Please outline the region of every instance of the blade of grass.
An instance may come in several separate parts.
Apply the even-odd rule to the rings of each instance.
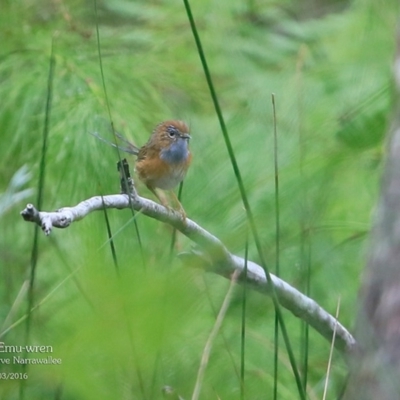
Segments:
[[[275,216],[276,214],[275,223],[275,246],[276,258],[275,273],[278,278],[280,275],[280,219],[279,196],[279,177],[278,154],[277,127],[276,110],[275,95],[272,93],[273,122],[274,161],[274,168],[275,200]],[[278,396],[278,383],[279,349],[279,322],[277,313],[275,311],[274,332],[274,378],[273,399],[277,400]]]
[[[230,358],[236,376],[240,379],[240,373],[236,366],[234,356],[230,348],[229,343],[225,335],[223,330],[221,330],[220,335],[223,342],[225,348]],[[205,287],[206,293],[206,294],[215,317],[216,318],[218,317],[218,313],[213,303],[210,290],[206,280],[204,276],[203,277],[203,282]]]
[[[302,231],[301,236],[301,244],[300,249],[301,253],[300,255],[302,268],[303,266],[307,269],[303,272],[303,276],[305,280],[304,285],[305,285],[304,290],[306,296],[310,297],[311,279],[311,245],[309,236],[309,232]],[[303,387],[307,387],[308,377],[308,364],[309,342],[309,325],[305,321],[301,321],[301,362],[303,375]],[[304,224],[302,228],[305,228]]]
[[[1,332],[5,329],[7,325],[9,325],[15,315],[19,309],[25,298],[25,296],[28,290],[29,285],[29,281],[25,280],[22,285],[21,288],[18,293],[16,298],[13,303],[10,310],[2,324],[0,328],[0,332]]]
[[[273,302],[288,354],[298,390],[301,399],[305,400],[305,393],[289,338],[273,283],[265,260],[257,230],[244,185],[232,146],[218,100],[214,87],[206,59],[188,0],[183,0],[194,38],[210,92],[214,106],[222,132],[236,179],[238,183],[240,193],[252,234],[254,239],[261,264],[265,272],[269,289],[270,289]]]
[[[308,205],[307,184],[304,172],[304,164],[306,149],[302,126],[303,104],[301,95],[302,93],[302,73],[304,62],[305,53],[306,49],[303,45],[300,49],[296,66],[297,101],[298,115],[299,121],[298,125],[299,145],[300,201],[300,255],[300,266],[301,280],[304,286],[304,291],[307,296],[310,296],[311,280],[311,252],[310,229],[308,221]],[[309,325],[301,320],[300,327],[301,334],[300,357],[303,384],[306,389],[308,380],[308,364],[309,342]]]
[[[28,319],[28,315],[38,309],[54,295],[61,286],[62,286],[78,272],[82,267],[82,265],[78,267],[68,275],[58,284],[43,298],[33,306],[29,313],[28,312],[6,328],[2,331],[0,333],[0,339],[1,339],[9,332],[13,329],[20,325],[20,324]]]
[[[230,285],[219,312],[212,330],[207,340],[202,356],[192,397],[192,400],[198,400],[200,394],[201,388],[203,382],[206,366],[207,368],[209,357],[211,352],[212,346],[219,331],[221,327],[222,323],[224,319],[230,303],[233,291],[234,286],[236,282],[239,272],[236,270],[233,274],[231,280]]]
[[[332,362],[333,352],[336,334],[336,331],[338,319],[340,308],[340,303],[341,299],[339,295],[338,301],[335,318],[336,318],[336,322],[334,328],[330,350],[329,359],[327,369],[326,378],[325,382],[323,395],[322,400],[326,399],[328,385],[331,367]]]
[[[51,109],[52,103],[53,85],[55,65],[54,48],[55,37],[53,36],[51,43],[50,57],[49,62],[49,69],[47,85],[47,93],[45,111],[45,116],[43,129],[41,155],[39,171],[38,188],[38,193],[36,203],[40,210],[42,208],[44,187],[45,183],[46,167],[46,160],[48,141]],[[27,316],[25,328],[25,337],[24,342],[26,346],[28,345],[30,340],[31,318],[31,312],[34,302],[34,287],[37,264],[38,260],[39,241],[39,233],[40,227],[35,223],[31,256],[30,261],[30,272],[28,292],[27,312]],[[26,380],[22,379],[19,386],[19,399],[24,400]],[[28,364],[23,364],[22,369],[23,374],[27,373],[28,368]],[[23,357],[27,358],[28,354],[25,352]]]
[[[101,49],[100,32],[99,28],[98,17],[97,0],[94,0],[95,22],[96,29],[97,47],[99,63],[101,79],[104,93],[107,110],[111,128],[120,164],[122,160],[119,148],[117,145],[117,133],[115,129],[113,120],[112,118],[111,109],[108,96],[107,89],[105,82],[105,77],[104,73]],[[135,231],[139,246],[141,254],[143,265],[145,265],[145,260],[139,227],[136,218],[134,221]],[[123,175],[126,186],[128,188],[127,178],[123,169],[121,171]],[[131,205],[131,211],[133,216],[135,216],[135,211]],[[129,199],[130,202],[130,196]]]
[[[64,251],[61,249],[55,236],[51,235],[49,239],[55,249],[60,261],[65,267],[69,274],[71,275],[75,285],[77,289],[80,293],[82,296],[90,306],[92,310],[96,310],[93,304],[79,280],[73,273],[73,269],[69,264],[69,258],[65,256]]]
[[[98,250],[99,250],[108,244],[110,240],[115,239],[120,233],[124,232],[125,228],[126,227],[134,221],[141,213],[139,210],[138,213],[137,211],[133,217],[132,217],[116,231],[114,232],[116,233],[112,234],[112,238],[107,239],[99,248]]]
[[[110,245],[110,248],[115,268],[118,275],[119,277],[119,267],[117,257],[114,240],[113,239],[113,235],[111,229],[110,220],[109,222],[108,214],[106,210],[106,207],[104,206],[103,209],[107,232],[108,237],[108,241]],[[102,195],[101,197],[102,201],[103,205],[104,205],[104,199]]]
[[[240,397],[241,400],[245,400],[245,382],[244,378],[245,372],[245,348],[246,326],[246,311],[247,289],[247,284],[248,258],[248,238],[246,238],[245,249],[245,254],[244,261],[245,259],[244,269],[243,274],[244,272],[244,279],[242,295],[242,307],[241,330],[241,361],[240,380],[241,384]]]
[[[95,19],[97,42],[97,46],[100,70],[101,77],[103,88],[110,124],[114,138],[115,144],[117,143],[117,134],[114,127],[108,95],[105,80],[102,58],[98,18],[97,1],[94,0]],[[115,266],[119,277],[117,260],[113,238],[109,222],[108,216],[104,207],[108,238],[112,253]],[[131,210],[137,239],[139,244],[143,265],[145,265],[145,261],[141,239],[140,233],[135,215],[135,211],[131,205]],[[146,399],[145,393],[144,382],[140,367],[135,363],[135,368],[139,384],[141,394],[141,398]],[[135,346],[132,334],[132,330],[127,316],[125,319],[129,338],[133,354],[134,354],[134,359],[137,360]],[[123,177],[123,181],[125,182],[125,188],[129,187],[127,175],[124,168],[120,168],[119,170]],[[116,146],[119,160],[119,165],[122,165],[122,160],[118,146]],[[127,307],[124,299],[123,301],[123,309],[125,314],[128,316]],[[131,201],[130,196],[129,197],[129,201]]]
[[[176,240],[176,235],[177,231],[174,227],[172,233],[171,237],[170,252],[170,256],[172,257],[173,250],[175,246]],[[178,199],[180,203],[182,199],[183,187],[183,182],[181,182],[179,186],[178,195]]]

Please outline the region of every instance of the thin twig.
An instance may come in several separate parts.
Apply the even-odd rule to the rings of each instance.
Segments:
[[[322,400],[326,399],[327,390],[328,386],[330,373],[332,361],[334,345],[335,342],[336,332],[337,323],[336,322],[333,333],[331,346],[330,351],[326,377],[324,388],[324,391]],[[338,319],[340,308],[340,301],[341,299],[339,295],[339,297],[336,312],[336,321],[338,321]]]
[[[205,371],[207,366],[212,346],[219,331],[221,327],[222,323],[224,319],[230,303],[234,286],[237,280],[239,273],[237,269],[233,274],[231,279],[231,283],[228,290],[211,332],[204,348],[199,369],[198,372],[195,386],[192,397],[192,400],[198,400],[200,394],[201,388],[204,378]]]

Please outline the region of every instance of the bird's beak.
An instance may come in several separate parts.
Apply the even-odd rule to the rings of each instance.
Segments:
[[[185,133],[181,135],[181,138],[185,139],[189,139],[187,140],[191,139],[191,137],[188,133]]]

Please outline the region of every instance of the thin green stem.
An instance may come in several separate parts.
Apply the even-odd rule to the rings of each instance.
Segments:
[[[98,18],[97,1],[94,0],[95,17],[96,23],[97,46],[101,77],[105,99],[110,122],[111,127],[115,142],[117,137],[112,118],[111,111],[105,80],[102,58]],[[114,262],[117,271],[118,273],[118,266],[114,244],[113,237],[108,219],[107,213],[104,213],[105,217],[109,240]],[[144,266],[144,254],[139,230],[133,207],[130,206],[134,221],[136,234],[138,241],[143,263]],[[144,382],[140,367],[136,363],[135,368],[139,384],[141,395],[143,399],[146,399],[145,393]],[[127,316],[126,319],[127,329],[131,345],[132,351],[134,355],[134,359],[137,360],[134,340],[132,336],[132,330]],[[125,183],[125,188],[129,187],[128,181],[124,167],[120,169]],[[119,165],[122,165],[122,159],[117,145],[116,147],[119,160]],[[128,315],[125,301],[123,301],[123,309],[125,314]]]
[[[265,259],[262,248],[261,242],[256,227],[254,219],[246,193],[244,185],[228,133],[212,80],[200,39],[191,10],[190,5],[188,0],[183,0],[190,24],[199,55],[203,68],[214,106],[220,125],[230,159],[239,188],[242,200],[246,213],[248,221],[256,246],[261,263],[266,275],[268,287],[270,291],[277,316],[287,350],[292,369],[294,374],[299,394],[301,399],[306,399],[305,391],[302,385],[301,378],[297,367],[296,362],[282,314],[279,303]]]
[[[119,267],[117,257],[114,240],[113,239],[113,235],[111,229],[111,227],[107,212],[106,207],[103,207],[104,216],[106,225],[107,233],[110,245],[110,248],[113,259],[114,265],[116,269],[118,276],[119,274]],[[104,206],[104,200],[102,195],[102,202]]]
[[[105,77],[103,65],[103,59],[101,49],[100,33],[98,21],[98,17],[97,0],[94,0],[95,21],[97,42],[97,47],[99,63],[101,79],[104,93],[107,110],[111,128],[113,136],[115,143],[117,142],[117,137],[112,117],[110,104],[108,96],[107,89],[105,82]],[[145,259],[144,256],[142,243],[139,229],[138,224],[136,218],[134,221],[135,231],[139,246],[142,258],[143,264]],[[122,158],[118,146],[115,146],[117,151],[119,161],[121,164]],[[125,172],[122,168],[122,174],[123,174],[126,187],[128,187],[127,182],[127,177],[125,176]],[[132,206],[130,206],[133,217],[135,214],[135,212]]]
[[[44,187],[45,183],[46,169],[46,158],[47,152],[51,110],[52,104],[53,85],[55,65],[54,48],[54,36],[51,43],[49,70],[47,85],[47,93],[45,111],[45,116],[43,130],[41,156],[39,171],[38,188],[38,193],[36,203],[39,210],[43,209],[42,208]],[[25,345],[28,345],[30,340],[31,318],[31,310],[33,309],[34,299],[34,287],[38,257],[39,244],[38,244],[40,229],[39,225],[35,224],[32,249],[30,261],[30,272],[28,292],[27,314],[25,336]],[[19,399],[23,400],[25,391],[25,380],[20,381]],[[22,373],[27,373],[28,366],[24,364]],[[28,357],[26,353],[24,357]]]
[[[298,122],[299,145],[299,171],[300,175],[299,179],[300,185],[300,237],[300,265],[301,281],[304,286],[305,295],[310,296],[311,278],[311,252],[310,229],[308,218],[308,208],[307,183],[304,171],[306,149],[305,146],[305,140],[303,136],[302,119],[303,114],[302,99],[302,71],[304,63],[304,48],[301,48],[299,54],[296,67],[297,99],[297,104],[299,123]],[[305,322],[301,320],[301,327],[300,361],[303,383],[303,387],[306,388],[308,380],[308,364],[309,342],[309,325]]]
[[[275,241],[276,261],[275,272],[276,276],[280,277],[280,218],[279,195],[279,175],[278,152],[277,127],[276,110],[275,95],[272,93],[273,122],[274,132],[273,136],[274,148],[274,161],[275,205]],[[277,313],[275,314],[274,335],[274,380],[273,399],[277,400],[278,396],[278,370],[279,362],[278,364],[279,354],[279,323]]]
[[[174,227],[171,237],[170,250],[170,256],[172,257],[174,247],[175,247],[177,231]],[[180,203],[182,199],[183,189],[183,182],[181,182],[179,186],[178,193],[178,199]]]
[[[240,399],[243,400],[245,399],[245,382],[244,378],[245,372],[245,347],[246,325],[246,310],[247,288],[247,284],[248,258],[248,238],[246,238],[245,251],[245,255],[244,259],[245,259],[244,269],[243,274],[244,272],[244,278],[242,297],[242,309],[241,332],[241,368],[240,372],[241,384]]]
[[[340,304],[341,299],[339,295],[337,306],[335,318],[336,319],[333,334],[331,345],[330,349],[329,358],[327,369],[323,395],[322,400],[326,400],[329,381],[332,363],[334,346],[335,342],[337,328],[338,316],[339,318]]]
[[[223,321],[225,317],[232,298],[234,288],[238,277],[239,272],[237,269],[233,274],[231,280],[230,285],[226,294],[223,302],[217,316],[213,327],[207,340],[203,351],[195,385],[191,399],[194,400],[198,400],[200,395],[201,390],[204,379],[206,367],[207,367],[212,347],[218,334],[221,329]]]

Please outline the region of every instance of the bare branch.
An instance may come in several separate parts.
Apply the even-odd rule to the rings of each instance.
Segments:
[[[199,246],[199,250],[179,255],[184,261],[201,266],[201,267],[230,279],[232,274],[238,269],[241,273],[244,269],[244,260],[230,253],[220,240],[205,230],[193,221],[187,218],[183,220],[180,213],[170,210],[150,200],[140,197],[133,187],[131,195],[125,194],[118,194],[93,197],[82,202],[73,207],[65,207],[54,212],[48,212],[38,211],[32,204],[28,204],[21,214],[24,220],[39,224],[46,235],[50,234],[53,227],[60,228],[66,228],[74,222],[82,219],[92,212],[108,208],[124,209],[132,207],[136,211],[150,217],[171,225],[185,235]],[[336,338],[335,347],[341,351],[351,351],[355,346],[355,341],[351,334],[341,324],[337,323],[335,318],[320,307],[317,303],[274,275],[271,275],[280,304],[295,315],[308,323],[318,331],[322,336],[331,341],[336,324]],[[247,284],[257,291],[270,296],[265,273],[262,267],[253,262],[248,261]],[[243,282],[245,274],[241,274],[238,282]]]

